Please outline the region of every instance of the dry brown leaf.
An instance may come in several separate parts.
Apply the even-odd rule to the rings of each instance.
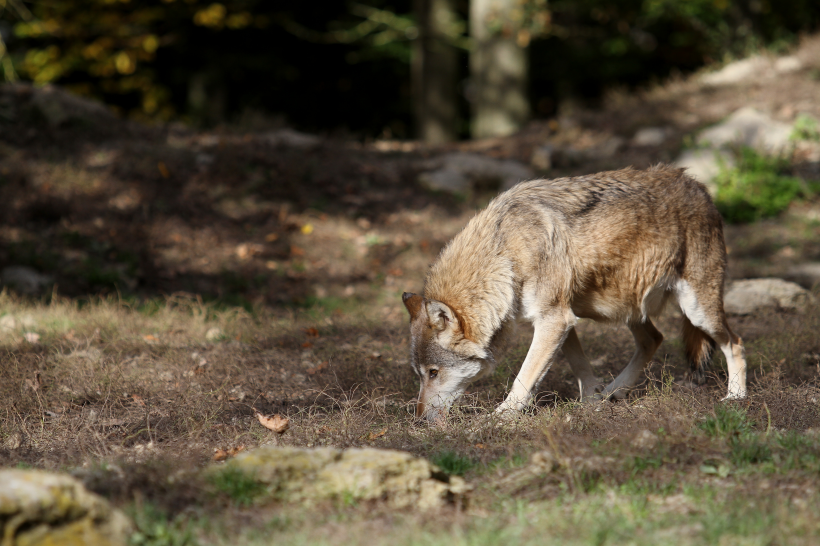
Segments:
[[[308,337],[319,337],[319,333],[318,329],[317,329],[313,327],[305,329],[305,332]]]
[[[157,342],[158,340],[158,338],[153,335],[149,335],[151,334],[143,336],[143,338],[144,340],[150,343],[151,342]]]
[[[385,435],[388,430],[386,426],[385,428],[378,432],[370,433],[367,440],[372,441],[376,439]]]
[[[133,396],[132,394],[132,398],[137,405],[141,406],[145,406],[145,402],[144,402],[142,397],[138,395],[134,394]]]
[[[267,428],[278,434],[282,434],[289,429],[289,418],[276,414],[270,417],[266,417],[256,410],[255,414],[260,423]]]
[[[244,451],[245,447],[244,445],[241,445],[234,447],[227,450],[228,455],[231,457],[237,456],[236,455],[241,452]]]
[[[308,341],[308,342],[303,343],[302,346],[304,348],[310,348],[314,345],[312,343]]]
[[[297,246],[293,245],[292,245],[290,249],[290,252],[291,256],[299,257],[305,255],[305,250]]]
[[[228,452],[224,450],[216,448],[214,451],[213,460],[219,462],[217,461],[222,461],[226,460],[229,456]]]

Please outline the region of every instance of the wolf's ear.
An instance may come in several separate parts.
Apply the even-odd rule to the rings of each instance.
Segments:
[[[437,330],[442,331],[446,329],[451,329],[458,330],[460,326],[456,316],[452,309],[444,303],[434,300],[429,300],[426,305],[429,323],[431,327]]]
[[[411,317],[411,321],[415,320],[419,313],[423,302],[423,298],[416,294],[404,292],[402,296],[402,300],[408,311]]]

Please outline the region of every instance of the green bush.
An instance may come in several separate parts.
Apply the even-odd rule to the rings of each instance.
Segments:
[[[800,179],[789,174],[790,165],[787,159],[764,157],[748,147],[739,151],[737,167],[728,168],[724,165],[715,181],[717,186],[716,203],[718,209],[728,223],[746,223],[777,215],[788,207],[790,203],[802,197],[808,197],[811,193],[806,183]]]

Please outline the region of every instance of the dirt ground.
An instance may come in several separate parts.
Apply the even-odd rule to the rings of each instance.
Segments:
[[[787,122],[804,112],[820,117],[820,39],[802,45],[803,70],[740,88],[707,89],[688,79],[636,94],[615,93],[602,111],[565,108],[559,119],[536,123],[515,137],[429,148],[415,143],[318,140],[307,145],[282,142],[274,133],[239,134],[227,128],[202,134],[181,127],[145,128],[105,116],[53,125],[32,106],[34,91],[24,86],[0,87],[0,268],[23,264],[51,277],[45,290],[26,295],[7,290],[0,297],[0,465],[70,471],[144,523],[141,544],[223,543],[242,537],[248,543],[362,543],[439,544],[536,543],[546,525],[555,544],[601,544],[615,540],[641,544],[812,544],[820,535],[812,510],[820,499],[820,307],[815,303],[803,311],[772,310],[729,320],[745,342],[750,371],[750,398],[728,406],[742,416],[732,422],[717,403],[725,387],[725,366],[717,356],[706,386],[689,383],[678,334],[680,313],[670,308],[657,324],[666,337],[643,384],[625,402],[586,406],[575,403],[577,386],[562,358],[542,383],[537,407],[514,425],[471,432],[468,424],[501,401],[526,352],[531,332],[524,327],[494,376],[475,384],[445,427],[428,427],[410,416],[418,386],[408,364],[408,330],[400,293],[420,290],[428,266],[446,242],[496,193],[492,187],[456,197],[424,190],[415,183],[421,159],[457,149],[529,161],[534,148],[547,142],[588,149],[617,136],[624,139],[616,154],[578,164],[566,163],[544,174],[552,177],[671,160],[691,133],[745,105],[754,105]],[[464,476],[475,485],[471,506],[432,514],[397,514],[381,506],[323,506],[309,512],[275,503],[241,504],[197,475],[220,450],[233,453],[270,442],[301,446],[376,446],[464,462]],[[785,275],[793,264],[820,260],[820,200],[796,203],[779,218],[726,228],[731,278]],[[627,328],[583,321],[578,334],[599,375],[617,375],[634,349]],[[668,125],[674,134],[661,146],[634,146],[628,140],[638,127]],[[258,424],[256,411],[289,416],[292,428],[279,438]],[[556,469],[533,472],[530,457],[545,450],[557,457]],[[812,174],[816,159],[795,157],[795,170]],[[168,538],[144,530],[162,524]]]

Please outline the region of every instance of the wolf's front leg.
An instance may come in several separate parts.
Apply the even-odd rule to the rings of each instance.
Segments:
[[[562,346],[567,335],[574,325],[574,315],[570,312],[554,312],[535,321],[533,339],[531,345],[511,390],[504,402],[496,409],[496,413],[504,413],[521,411],[531,402],[535,389],[545,375],[553,361],[557,352]]]

